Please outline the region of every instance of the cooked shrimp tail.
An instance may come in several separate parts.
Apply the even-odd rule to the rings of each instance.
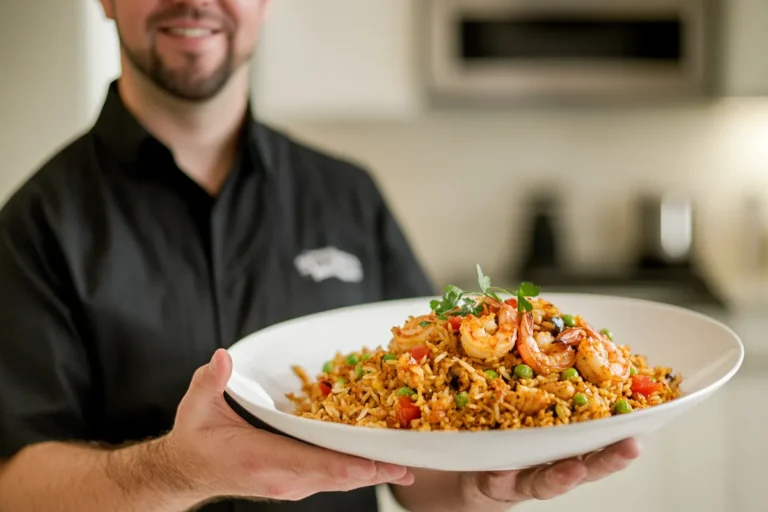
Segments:
[[[492,357],[500,358],[508,353],[514,348],[518,335],[516,321],[516,311],[509,305],[501,304],[498,315],[491,313],[478,317],[470,314],[465,317],[460,325],[461,343],[464,350],[471,358],[486,359]]]
[[[588,324],[584,323],[585,329],[588,336],[580,343],[577,352],[576,367],[584,378],[590,382],[597,385],[605,381],[623,382],[630,376],[630,362],[616,345],[603,334],[598,332]]]
[[[521,314],[519,325],[519,333],[517,345],[520,356],[526,364],[532,368],[538,375],[548,375],[552,373],[564,371],[572,366],[576,359],[576,352],[571,346],[565,343],[545,343],[544,339],[547,333],[540,333],[542,347],[534,336],[534,321],[533,316],[529,311]],[[550,334],[549,340],[553,339]]]

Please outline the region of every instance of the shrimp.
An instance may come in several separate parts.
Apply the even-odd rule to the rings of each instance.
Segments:
[[[519,410],[528,415],[534,415],[551,405],[554,401],[554,397],[549,393],[541,389],[534,388],[518,385],[514,393],[510,394],[507,401],[514,407]]]
[[[596,385],[606,381],[623,382],[630,376],[630,362],[613,342],[604,335],[585,323],[585,331],[588,336],[578,345],[576,368],[586,380]]]
[[[516,310],[508,304],[499,304],[498,321],[495,313],[479,316],[469,315],[464,318],[460,326],[461,340],[462,347],[469,356],[480,359],[486,359],[492,357],[502,357],[511,351],[514,347],[517,339]]]
[[[419,345],[424,345],[429,341],[435,341],[441,337],[440,328],[436,323],[432,315],[424,315],[417,317],[412,317],[405,323],[403,327],[394,327],[392,330],[393,337],[389,348],[396,353],[401,353],[406,352]]]
[[[520,333],[517,342],[517,346],[521,359],[539,375],[547,375],[557,372],[561,372],[571,367],[576,360],[576,351],[567,343],[551,342],[551,335],[545,340],[545,336],[540,336],[541,345],[534,336],[534,319],[531,312],[524,312],[520,319]]]

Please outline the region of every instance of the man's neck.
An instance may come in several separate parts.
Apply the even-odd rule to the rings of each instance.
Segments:
[[[118,82],[118,89],[125,106],[151,134],[170,148],[179,167],[212,195],[217,195],[235,162],[240,131],[248,113],[248,82],[246,65],[236,72],[222,91],[212,99],[198,103],[183,101],[170,96],[134,70],[127,69],[124,62],[124,71]]]

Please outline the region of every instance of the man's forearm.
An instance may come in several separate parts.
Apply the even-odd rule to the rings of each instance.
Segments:
[[[23,512],[29,510],[96,512],[139,512],[176,512],[188,509],[206,498],[196,494],[185,481],[173,459],[164,440],[160,439],[117,449],[101,449],[93,447],[60,443],[43,443],[26,448],[0,466],[0,512]]]
[[[410,512],[474,512],[481,505],[483,512],[504,512],[510,509],[512,504],[495,503],[481,494],[478,490],[467,484],[459,473],[441,472],[418,469],[413,469],[415,483],[409,487],[391,486],[392,492],[401,506]]]

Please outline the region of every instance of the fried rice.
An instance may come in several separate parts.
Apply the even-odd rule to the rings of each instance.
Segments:
[[[303,384],[301,394],[287,394],[295,406],[295,414],[310,419],[356,426],[427,431],[445,431],[507,429],[557,426],[609,417],[652,407],[673,400],[681,395],[682,376],[669,367],[649,365],[646,356],[632,353],[629,346],[614,343],[609,331],[596,332],[581,316],[564,314],[549,302],[531,297],[520,299],[531,305],[531,311],[525,311],[514,298],[502,303],[485,295],[468,302],[470,313],[456,308],[446,313],[433,308],[429,314],[410,318],[401,326],[393,327],[389,347],[364,348],[354,353],[337,353],[314,378],[302,367],[292,368]],[[501,336],[503,311],[509,312],[511,349],[499,341],[508,341]],[[558,353],[565,365],[550,364]],[[527,332],[524,318],[531,319],[532,331]],[[601,352],[605,348],[616,352]]]

